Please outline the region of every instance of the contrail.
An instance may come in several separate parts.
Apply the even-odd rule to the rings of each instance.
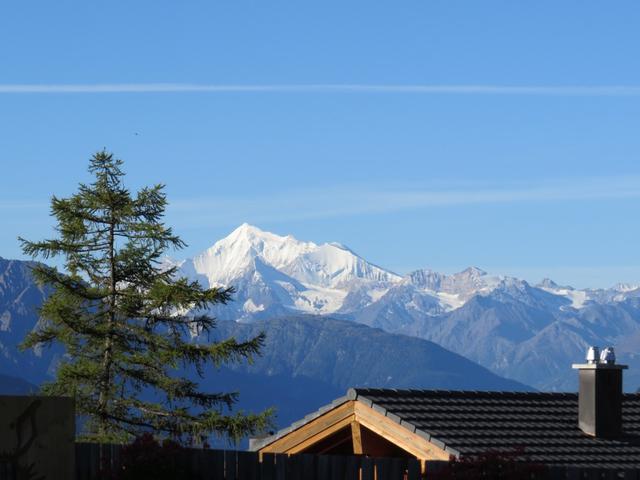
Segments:
[[[640,96],[640,86],[633,85],[565,86],[553,86],[535,85],[525,86],[503,85],[440,85],[418,84],[206,84],[184,83],[145,83],[141,84],[123,83],[111,84],[0,84],[0,94],[82,94],[123,93],[281,93],[355,93],[457,95],[509,95],[532,96]]]

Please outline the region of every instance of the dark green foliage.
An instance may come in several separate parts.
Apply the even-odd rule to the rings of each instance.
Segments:
[[[38,282],[52,287],[53,292],[41,308],[42,321],[23,343],[23,349],[59,341],[64,347],[67,355],[59,366],[56,380],[43,387],[45,394],[75,396],[78,415],[85,418],[83,438],[95,441],[125,441],[145,430],[175,438],[195,437],[214,432],[236,438],[261,430],[269,425],[270,411],[257,415],[231,414],[229,410],[237,398],[235,393],[202,393],[196,382],[175,374],[180,369],[193,369],[201,375],[206,364],[244,361],[259,353],[264,339],[263,333],[240,343],[231,339],[208,343],[190,341],[190,333],[197,332],[202,339],[215,327],[215,320],[209,316],[191,314],[214,304],[223,304],[231,300],[232,289],[206,289],[197,283],[175,278],[176,268],[162,268],[161,259],[168,249],[179,249],[185,245],[162,221],[167,202],[162,185],[142,189],[134,196],[123,185],[122,162],[111,155],[103,150],[92,157],[89,170],[96,179],[89,185],[81,184],[77,193],[68,198],[52,197],[51,212],[57,221],[58,238],[35,242],[20,239],[26,254],[45,259],[58,256],[64,259],[64,271],[38,264],[33,271]]]

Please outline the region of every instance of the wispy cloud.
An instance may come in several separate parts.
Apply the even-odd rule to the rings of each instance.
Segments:
[[[514,204],[521,203],[570,202],[596,200],[640,198],[640,176],[589,179],[553,180],[538,184],[516,184],[495,186],[475,185],[430,188],[411,186],[381,186],[345,185],[319,189],[293,190],[256,196],[181,199],[171,203],[170,212],[179,224],[186,227],[195,226],[228,225],[241,219],[253,222],[280,222],[387,213],[406,210],[483,205]]]
[[[376,214],[419,209],[527,203],[570,202],[640,198],[640,176],[621,177],[554,179],[539,183],[515,183],[495,185],[466,182],[447,185],[441,182],[427,187],[414,184],[372,185],[359,184],[326,186],[321,188],[293,189],[255,195],[243,193],[238,196],[175,198],[170,202],[169,213],[180,226],[198,226],[225,225],[243,220],[254,222],[280,222]],[[0,212],[24,215],[28,211],[48,214],[48,203],[37,201],[0,199]]]
[[[453,95],[507,95],[538,96],[640,96],[640,85],[596,85],[592,86],[574,85],[559,86],[547,85],[446,85],[424,84],[208,84],[186,83],[111,83],[109,84],[0,84],[0,94],[75,94],[160,93],[330,93],[367,93]]]

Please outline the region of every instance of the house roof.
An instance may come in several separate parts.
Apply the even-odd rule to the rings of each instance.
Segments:
[[[611,468],[640,468],[640,394],[626,394],[623,398],[623,437],[616,439],[596,439],[586,435],[578,428],[578,395],[574,393],[544,393],[370,389],[350,389],[346,395],[270,437],[253,442],[252,448],[259,449],[277,440],[346,401],[355,400],[370,407],[454,456],[472,456],[491,451],[508,452],[523,446],[525,454],[531,461],[548,465]]]

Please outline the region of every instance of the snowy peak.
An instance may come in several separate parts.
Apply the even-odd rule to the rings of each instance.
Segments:
[[[634,284],[624,283],[619,283],[617,284],[611,289],[617,292],[624,293],[632,292],[639,289],[640,287],[640,286]]]
[[[570,286],[561,286],[549,279],[545,279],[539,284],[536,287],[549,293],[564,297],[571,301],[571,306],[576,309],[581,309],[591,303],[604,304],[618,303],[640,296],[640,286],[632,284],[619,283],[608,289],[576,289]]]
[[[449,276],[444,286],[450,293],[456,293],[466,295],[475,294],[481,292],[487,293],[497,287],[505,277],[496,277],[490,276],[484,271],[476,267],[470,267],[460,272]]]
[[[290,235],[282,236],[265,231],[245,223],[202,253],[178,265],[182,274],[210,286],[226,286],[233,285],[237,287],[236,300],[240,302],[252,301],[250,310],[267,313],[269,306],[278,304],[292,310],[318,314],[333,313],[340,309],[349,292],[359,288],[386,289],[386,285],[399,282],[401,277],[368,262],[343,245],[335,243],[316,244],[299,240]]]
[[[444,274],[427,269],[417,270],[403,277],[368,262],[344,245],[334,242],[319,244],[299,240],[291,235],[282,236],[245,223],[192,259],[180,262],[166,261],[166,266],[177,266],[181,274],[209,286],[235,286],[237,291],[233,305],[246,305],[245,310],[223,314],[235,318],[259,312],[265,316],[277,312],[301,312],[317,314],[350,313],[372,305],[401,304],[415,314],[436,315],[460,308],[475,296],[491,297],[495,300],[539,306],[546,302],[562,309],[581,309],[591,303],[621,302],[633,297],[640,297],[640,289],[634,285],[619,285],[611,289],[595,290],[579,290],[559,285],[547,278],[535,286],[514,277],[492,275],[477,267],[470,267],[454,274]]]
[[[347,249],[330,244],[323,244],[310,251],[304,253],[284,268],[285,272],[302,282],[321,285],[325,287],[342,288],[353,282],[372,281],[387,282],[398,281],[400,277],[367,262]]]
[[[258,258],[271,267],[278,269],[289,264],[302,254],[317,248],[315,244],[301,242],[290,236],[285,237],[263,231],[258,228],[245,223],[192,260],[195,270],[209,279],[210,283],[226,283],[232,278],[252,265],[252,260]]]
[[[473,279],[477,279],[481,277],[487,276],[487,272],[486,272],[481,269],[477,267],[472,266],[467,268],[461,272],[455,274],[458,278]]]
[[[405,281],[413,285],[428,291],[458,295],[465,297],[477,294],[489,293],[497,288],[521,288],[523,281],[511,277],[495,276],[491,276],[484,271],[476,267],[470,267],[462,271],[449,275],[443,274],[426,269],[414,271],[405,277]]]
[[[423,289],[433,291],[439,291],[443,282],[446,277],[446,275],[427,269],[421,269],[410,273],[405,277],[404,282]]]
[[[535,286],[538,288],[549,290],[556,290],[562,288],[562,287],[555,282],[549,278],[544,278],[540,283]]]
[[[211,284],[225,284],[253,265],[252,259],[258,258],[263,263],[288,275],[302,283],[317,284],[326,287],[337,287],[346,283],[359,280],[392,281],[399,279],[396,275],[369,263],[342,245],[330,243],[319,245],[312,242],[300,241],[290,235],[282,236],[265,231],[245,223],[191,261],[196,272],[207,277]]]
[[[257,227],[244,223],[233,231],[225,238],[217,242],[210,250],[218,250],[227,249],[234,250],[234,253],[245,253],[250,249],[255,256],[260,256],[274,264],[284,264],[290,261],[302,252],[311,250],[317,247],[313,242],[303,242],[299,241],[290,235],[282,236],[262,230]]]
[[[403,284],[410,285],[427,295],[438,298],[441,307],[444,311],[451,310],[461,307],[472,297],[478,295],[488,295],[497,290],[513,295],[521,296],[523,291],[528,285],[523,281],[511,277],[493,276],[476,267],[470,267],[462,271],[449,275],[436,272],[428,269],[418,270],[407,275],[403,280]]]

